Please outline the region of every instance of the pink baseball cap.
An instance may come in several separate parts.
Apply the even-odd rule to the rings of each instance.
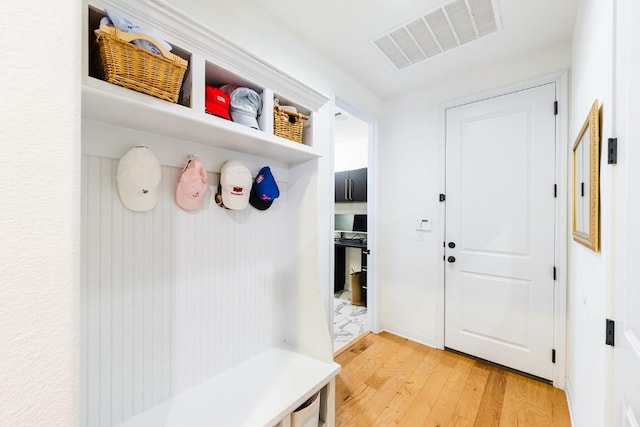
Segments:
[[[198,157],[192,157],[184,168],[177,186],[176,193],[176,200],[178,205],[185,210],[195,210],[201,207],[207,187],[207,177],[205,169]]]

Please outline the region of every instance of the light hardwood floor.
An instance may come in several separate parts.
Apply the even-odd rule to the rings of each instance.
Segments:
[[[523,426],[571,426],[564,392],[549,385],[489,364],[454,353],[430,348],[388,333],[375,334],[369,333],[336,354],[336,362],[343,366],[336,380],[336,426],[352,427],[387,426],[397,425],[410,427],[431,426],[498,426],[502,427]]]

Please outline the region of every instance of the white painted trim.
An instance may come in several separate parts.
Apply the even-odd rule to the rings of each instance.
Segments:
[[[410,340],[433,348],[444,349],[438,345],[435,337],[426,337],[416,332],[406,329],[387,324],[382,324],[382,330],[387,332]]]
[[[382,331],[381,308],[381,294],[378,282],[377,267],[379,263],[377,245],[377,205],[376,201],[377,179],[377,143],[378,139],[377,122],[374,118],[365,114],[359,109],[337,95],[335,102],[336,106],[368,124],[368,153],[367,176],[367,196],[368,248],[371,252],[367,261],[367,285],[368,289],[367,296],[367,328],[376,334]],[[333,177],[332,184],[335,189],[335,176],[334,165],[332,164]],[[332,151],[335,146],[332,142]]]
[[[378,247],[378,223],[377,218],[378,206],[376,194],[378,188],[377,181],[377,152],[378,130],[377,122],[369,121],[368,144],[369,163],[367,173],[368,190],[367,201],[368,230],[372,230],[368,238],[368,248],[371,252],[368,256],[367,271],[368,303],[373,309],[368,311],[368,323],[371,330],[375,333],[380,333],[382,330],[382,301],[379,283],[378,269],[380,262]]]
[[[329,329],[333,346],[334,332],[334,315],[335,317],[334,304],[335,274],[335,244],[331,245],[329,264],[329,281],[328,285],[325,311],[326,311]],[[330,105],[331,122],[330,127],[330,135],[331,141],[329,150],[330,152],[330,193],[335,194],[335,121],[336,103],[334,98]],[[329,213],[329,229],[327,233],[334,240],[335,218],[335,201],[332,201]],[[337,348],[333,348],[334,353]]]
[[[632,427],[637,427],[640,425],[633,412],[633,409],[629,406],[625,412],[625,417],[629,426]]]
[[[573,409],[571,391],[571,387],[570,380],[567,378],[565,382],[565,393],[568,407],[568,411],[570,416],[570,422],[572,426],[575,425],[575,419]]]
[[[182,48],[196,50],[219,66],[250,81],[265,88],[269,88],[279,95],[299,102],[304,106],[316,111],[331,98],[312,88],[218,34],[206,26],[172,6],[159,0],[90,0],[90,4],[100,8],[113,7],[135,21],[148,26],[162,32],[168,40]]]
[[[568,264],[567,252],[569,231],[568,217],[569,213],[569,189],[568,152],[569,148],[568,129],[569,114],[568,71],[564,70],[555,77],[556,87],[556,98],[559,104],[556,131],[556,181],[558,185],[558,190],[556,202],[556,229],[555,264],[558,270],[555,290],[554,313],[554,347],[556,351],[556,362],[554,369],[553,385],[558,388],[564,389],[566,385],[567,355],[567,335],[566,331],[567,319],[567,304]]]
[[[445,266],[444,259],[439,265],[438,270],[438,280],[439,286],[437,292],[438,299],[441,303],[436,305],[437,309],[435,329],[436,333],[436,347],[444,350],[445,342]],[[440,179],[441,194],[445,194],[445,202],[440,202],[440,213],[442,220],[442,225],[437,231],[440,235],[440,241],[445,242],[446,234],[446,140],[447,136],[446,127],[446,108],[441,107],[441,118],[443,138],[442,142],[441,159],[442,165]]]
[[[449,108],[462,106],[467,104],[484,100],[504,95],[510,93],[524,90],[546,84],[557,82],[563,74],[567,74],[568,70],[560,70],[553,73],[549,73],[539,77],[530,79],[517,83],[499,87],[489,90],[480,92],[474,95],[465,96],[441,103],[442,112]]]
[[[568,153],[568,70],[563,70],[511,85],[454,100],[441,104],[443,136],[443,148],[446,144],[446,109],[456,107],[551,83],[556,83],[556,99],[559,105],[556,130],[556,180],[558,187],[556,207],[555,260],[558,272],[555,288],[553,344],[557,354],[552,379],[554,386],[562,389],[566,388],[566,337],[567,255],[568,223],[567,219],[569,210],[567,193],[568,183],[567,157]],[[437,294],[441,302],[438,306],[435,343],[437,348],[444,348],[445,314],[445,286],[444,263],[442,263],[439,272],[440,287]],[[446,174],[446,149],[443,149],[441,184],[444,193]],[[446,228],[445,202],[440,213],[445,220],[441,228],[443,239]]]
[[[89,120],[82,120],[82,154],[89,156],[116,159],[120,159],[132,146],[134,141],[141,141],[153,151],[161,165],[179,168],[183,168],[189,155],[196,155],[202,160],[207,171],[219,174],[222,166],[228,158],[243,162],[252,172],[257,173],[264,164],[265,158],[249,154],[201,144],[183,139],[173,138],[163,135],[155,135],[150,139],[147,133]],[[271,159],[269,165],[279,182],[288,182],[289,169],[287,163]]]

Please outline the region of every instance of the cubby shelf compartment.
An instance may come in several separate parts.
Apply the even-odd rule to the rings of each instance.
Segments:
[[[290,164],[297,164],[320,157],[319,153],[309,146],[292,142],[276,136],[207,114],[203,111],[195,111],[188,107],[163,101],[131,90],[110,84],[94,78],[88,77],[82,89],[83,118],[141,131],[195,142],[211,146],[258,156],[262,156]]]
[[[170,400],[154,407],[122,423],[118,427],[177,426],[190,426],[194,427],[215,425],[224,426],[273,426],[283,420],[308,398],[321,389],[323,393],[333,394],[331,384],[341,367],[333,362],[327,363],[281,348],[272,348],[206,381],[179,394]]]

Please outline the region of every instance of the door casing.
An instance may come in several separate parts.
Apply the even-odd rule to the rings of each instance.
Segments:
[[[377,166],[377,120],[339,96],[335,97],[335,106],[346,111],[351,115],[368,124],[368,156],[367,179],[367,226],[368,230],[367,247],[370,252],[367,259],[367,329],[375,333],[382,332],[380,293],[377,270],[378,263],[376,214],[377,210],[377,201],[375,195],[377,184],[376,174]],[[333,294],[334,284],[332,279],[329,291],[327,312],[331,334],[333,334]],[[335,269],[333,254],[330,258],[331,272]],[[332,163],[332,181],[335,177]],[[335,212],[332,203],[331,218]],[[331,182],[331,188],[335,188],[335,181]],[[331,221],[332,228],[330,232],[333,236],[333,221]],[[332,160],[334,155],[332,146]]]
[[[555,169],[557,188],[557,199],[555,217],[556,230],[555,237],[555,264],[557,271],[554,300],[553,341],[556,352],[556,362],[553,369],[552,381],[554,386],[564,390],[566,379],[566,306],[567,284],[567,243],[570,232],[567,219],[569,204],[567,193],[569,180],[567,163],[568,155],[568,71],[564,71],[543,76],[475,95],[451,101],[441,105],[441,128],[446,130],[446,109],[456,107],[526,89],[543,84],[555,82],[557,90],[558,110],[556,129],[556,165]],[[444,349],[445,323],[445,261],[440,264],[439,275],[439,307],[436,343],[438,348]],[[443,130],[441,165],[442,164],[441,186],[443,194],[446,173],[445,153],[446,135]],[[441,206],[441,217],[445,218],[446,200]],[[446,225],[443,220],[440,232],[444,237]]]
[[[637,81],[637,72],[640,68],[640,55],[637,50],[640,45],[640,31],[634,21],[640,8],[636,0],[618,0],[613,8],[617,23],[614,45],[616,51],[614,84],[613,91],[615,102],[612,106],[611,136],[618,137],[618,163],[615,167],[617,176],[602,195],[613,203],[615,212],[613,219],[616,225],[611,232],[615,262],[612,289],[612,303],[607,314],[615,321],[615,345],[612,349],[613,358],[608,369],[611,386],[605,395],[609,404],[608,424],[617,426],[636,425],[640,420],[640,385],[636,382],[640,371],[640,349],[638,345],[640,338],[640,318],[633,299],[638,296],[637,285],[640,280],[640,269],[635,262],[640,246],[637,238],[640,228],[637,223],[637,216],[640,211],[640,198],[637,193],[640,176],[636,167],[640,154],[636,142],[640,133],[636,118],[640,110],[640,85]],[[606,151],[606,141],[603,137],[603,151]]]

